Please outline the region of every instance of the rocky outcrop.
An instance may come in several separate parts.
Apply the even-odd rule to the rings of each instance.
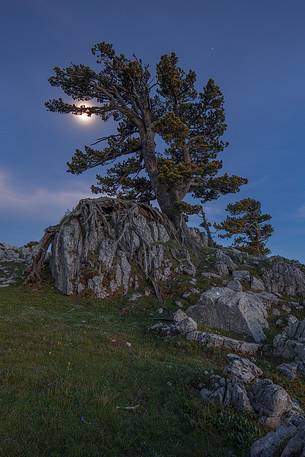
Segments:
[[[293,404],[289,395],[285,389],[279,385],[275,384],[269,379],[262,379],[255,382],[249,391],[249,398],[255,412],[258,416],[261,423],[271,428],[277,427],[281,422],[283,416],[291,412]]]
[[[227,357],[230,363],[224,368],[224,373],[228,378],[238,380],[246,384],[253,382],[257,378],[263,376],[263,371],[254,363],[249,360],[250,359],[243,358],[235,354],[228,354]]]
[[[233,261],[230,256],[220,249],[219,248],[216,252],[215,257],[215,269],[220,276],[226,276],[232,273],[236,267],[235,263]]]
[[[200,392],[201,397],[203,400],[220,406],[233,408],[241,412],[253,413],[253,409],[249,400],[245,386],[242,382],[238,382],[237,380],[227,378],[223,378],[219,376],[214,376],[210,378],[211,385],[210,389],[203,388]]]
[[[271,257],[265,264],[262,269],[262,278],[266,288],[269,292],[281,294],[286,296],[297,297],[305,297],[305,266],[296,261],[291,261],[281,257]]]
[[[260,344],[244,341],[217,334],[208,332],[195,331],[191,332],[187,335],[187,340],[195,341],[204,347],[220,349],[232,351],[242,354],[247,355],[253,355],[257,353],[261,348]]]
[[[302,363],[305,363],[305,318],[303,321],[295,320],[291,321],[284,329],[281,334],[276,335],[273,340],[273,351],[274,355],[279,356]]]
[[[197,329],[197,324],[194,320],[181,310],[178,310],[173,316],[171,320],[169,318],[167,322],[158,322],[149,328],[150,332],[163,336],[173,336],[181,334],[186,337],[187,340],[196,342],[204,347],[228,350],[247,355],[252,355],[257,353],[261,347],[259,344],[243,341],[220,335],[212,333],[199,331]]]
[[[234,280],[242,281],[248,288],[254,291],[261,291],[265,290],[272,293],[293,297],[305,297],[305,266],[296,261],[292,261],[282,257],[276,256],[268,258],[262,256],[260,257],[247,254],[236,249],[228,248],[220,248],[215,252],[214,267],[216,273],[223,277],[232,276]],[[254,269],[258,272],[253,274]]]
[[[268,328],[266,304],[257,294],[242,292],[226,288],[215,287],[210,289],[202,294],[197,304],[188,308],[187,313],[196,321],[211,327],[233,332],[252,338],[255,342],[262,342],[265,338],[264,329]]]
[[[229,364],[224,371],[225,377],[217,376],[210,377],[210,387],[201,389],[200,393],[203,400],[223,406],[229,406],[243,412],[249,412],[255,415],[261,424],[274,429],[283,424],[288,425],[297,420],[303,419],[303,412],[296,401],[292,400],[286,390],[279,385],[275,384],[269,379],[260,379],[263,374],[262,370],[249,360],[238,356],[234,354],[228,354]]]
[[[0,287],[7,287],[20,281],[24,276],[27,269],[28,269],[32,262],[33,257],[36,255],[38,243],[32,242],[25,246],[21,247],[12,246],[7,244],[0,243]]]
[[[250,451],[250,457],[305,457],[305,420],[299,416],[297,419],[293,421],[288,425],[281,425],[274,431],[268,433],[253,444]]]
[[[295,379],[298,374],[300,368],[301,370],[301,374],[305,366],[303,363],[299,362],[292,362],[290,363],[283,363],[278,366],[277,367],[277,371],[284,376],[291,380]]]
[[[52,242],[51,263],[51,270],[57,288],[66,294],[78,294],[86,290],[90,290],[98,297],[106,297],[117,293],[124,294],[130,289],[137,289],[143,279],[151,285],[158,294],[158,286],[162,281],[169,280],[174,274],[183,273],[193,275],[195,271],[188,252],[177,242],[171,225],[164,215],[157,210],[147,205],[122,200],[106,198],[81,200],[76,209],[63,219]],[[198,234],[193,235],[198,238]]]

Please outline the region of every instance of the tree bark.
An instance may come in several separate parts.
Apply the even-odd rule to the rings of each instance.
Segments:
[[[187,193],[187,189],[175,187],[174,184],[171,189],[168,184],[159,181],[158,166],[156,155],[155,133],[148,127],[146,130],[141,132],[143,151],[143,156],[146,170],[153,186],[159,206],[162,212],[165,213],[174,226],[181,241],[185,243],[187,239],[188,228],[182,211],[179,205]],[[184,186],[189,188],[189,185]]]
[[[30,269],[27,277],[25,283],[32,286],[35,285],[39,285],[41,281],[41,274],[49,247],[57,232],[60,226],[56,225],[57,226],[51,226],[46,229],[42,238],[39,243],[39,248],[38,252],[34,258]]]

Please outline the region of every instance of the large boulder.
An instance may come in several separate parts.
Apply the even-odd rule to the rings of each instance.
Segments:
[[[243,335],[251,338],[257,342],[262,342],[265,338],[264,329],[268,328],[266,305],[262,299],[257,294],[236,291],[229,288],[224,288],[214,287],[203,293],[196,305],[189,307],[186,313],[196,321],[213,328],[221,329]]]
[[[261,423],[271,428],[277,427],[281,422],[283,417],[291,412],[293,405],[291,398],[285,389],[268,379],[260,379],[254,383],[249,392],[249,397],[254,410],[259,417]]]
[[[281,257],[272,257],[265,262],[262,268],[262,278],[266,288],[270,292],[294,297],[305,297],[305,266],[298,262],[289,260]]]
[[[57,288],[66,294],[78,294],[88,289],[92,291],[95,296],[103,298],[117,293],[124,294],[130,289],[136,289],[145,279],[157,293],[160,282],[168,280],[175,274],[179,272],[192,275],[196,272],[188,253],[175,239],[171,224],[161,212],[147,205],[124,200],[105,198],[81,200],[77,207],[63,219],[52,242],[51,259],[51,271]]]
[[[250,457],[305,457],[305,420],[301,418],[296,423],[292,423],[288,425],[281,425],[274,431],[269,432],[261,438],[255,441],[252,446],[250,452]]]

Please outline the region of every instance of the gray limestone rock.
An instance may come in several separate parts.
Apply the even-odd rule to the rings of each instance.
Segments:
[[[180,309],[174,313],[173,319],[177,329],[181,334],[186,335],[191,332],[197,331],[197,323]]]
[[[251,413],[253,409],[250,403],[244,384],[241,382],[239,382],[235,379],[228,379],[222,378],[220,379],[215,379],[211,389],[202,389],[200,393],[203,400],[219,405],[234,408],[239,411]]]
[[[266,262],[266,266],[262,270],[262,278],[266,288],[269,292],[282,294],[282,295],[294,297],[305,297],[305,269],[303,265],[296,261],[290,261],[281,257],[272,257]]]
[[[226,254],[223,250],[220,249],[216,251],[215,260],[215,268],[217,272],[220,276],[226,276],[233,272],[233,271],[236,267],[235,263],[233,261],[230,256]]]
[[[211,272],[202,272],[201,276],[204,277],[208,278],[209,279],[221,279],[221,276],[218,274]]]
[[[153,325],[147,330],[151,333],[153,333],[162,336],[175,336],[179,334],[179,331],[174,323],[157,323]]]
[[[280,425],[283,416],[287,415],[291,412],[293,404],[291,398],[284,388],[274,383],[268,379],[262,379],[256,381],[251,387],[249,391],[249,397],[254,410],[259,417],[261,423],[269,427],[274,428]]]
[[[252,290],[257,291],[263,291],[265,290],[265,286],[263,281],[260,279],[252,275],[251,274],[250,286]]]
[[[257,378],[263,376],[263,371],[256,365],[248,359],[239,356],[235,354],[228,354],[227,357],[230,363],[224,368],[224,373],[228,378],[235,379],[244,383],[248,384],[252,382]]]
[[[239,280],[236,279],[234,280],[229,281],[226,287],[237,292],[241,292],[243,289],[242,290],[242,285]]]
[[[25,274],[32,262],[33,257],[36,256],[38,243],[32,242],[25,246],[19,247],[13,246],[6,244],[0,243],[0,287],[7,287],[16,283],[24,278]]]
[[[250,457],[271,457],[275,456],[278,451],[283,445],[285,443],[293,437],[296,433],[297,428],[293,425],[281,425],[274,431],[268,433],[258,440],[254,442],[250,450]]]
[[[262,342],[265,338],[264,329],[268,328],[267,315],[266,307],[263,301],[255,294],[234,291],[228,288],[216,288],[210,289],[202,294],[197,304],[188,308],[187,314],[194,318],[195,321],[203,323],[213,328],[217,328],[233,332],[250,337],[257,342]]]
[[[245,355],[253,355],[257,353],[261,349],[261,345],[256,343],[252,343],[235,339],[220,335],[207,332],[194,331],[187,334],[186,338],[191,341],[195,341],[204,346],[211,348],[215,348],[233,351]]]
[[[251,275],[249,271],[247,270],[237,270],[233,272],[233,279],[235,280],[242,281],[246,282],[250,284],[251,280]]]
[[[300,361],[301,362],[305,362],[305,319],[302,321],[294,321],[289,323],[280,334],[276,335],[273,340],[273,352],[275,355],[283,357],[292,360]]]
[[[225,377],[213,376],[210,379],[210,387],[201,389],[201,397],[206,401],[212,402],[224,406],[229,406],[242,411],[252,412],[263,425],[274,429],[284,424],[286,426],[293,425],[297,425],[304,419],[303,414],[304,414],[297,401],[291,399],[289,395],[285,389],[279,385],[275,384],[269,379],[258,379],[263,373],[261,369],[248,359],[232,354],[228,354],[229,364],[224,370]],[[261,449],[258,443],[256,448]]]
[[[301,420],[298,424],[283,425],[279,426],[276,430],[268,433],[258,440],[253,443],[250,452],[250,457],[305,457],[305,421]]]
[[[157,210],[147,205],[124,200],[105,198],[81,200],[77,207],[63,219],[52,243],[51,268],[56,287],[66,294],[77,294],[87,289],[91,290],[96,296],[101,298],[118,293],[125,294],[131,289],[137,289],[141,279],[144,279],[156,289],[159,283],[169,279],[175,274],[182,272],[189,274],[195,274],[195,268],[190,259],[189,253],[177,243],[171,243],[173,237],[171,226],[165,216]]]
[[[293,362],[289,363],[284,363],[277,366],[277,371],[286,377],[291,380],[296,378],[297,377],[298,363],[296,362]]]

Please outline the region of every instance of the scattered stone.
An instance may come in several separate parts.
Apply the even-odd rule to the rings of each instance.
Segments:
[[[284,322],[282,318],[279,319],[275,321],[277,322],[275,322],[276,326],[282,326]]]
[[[190,333],[191,332],[197,331],[197,324],[192,318],[187,316],[183,311],[179,309],[174,315],[173,318],[175,324],[177,329],[181,334],[186,335]]]
[[[249,283],[251,282],[251,275],[249,271],[247,270],[237,270],[233,272],[233,278],[234,280],[243,281]]]
[[[299,321],[298,320],[294,315],[290,315],[287,320],[287,324],[290,325],[290,324],[294,324]]]
[[[232,280],[230,281],[229,281],[226,287],[232,290],[237,292],[241,292],[243,290],[242,285],[239,280]]]
[[[274,355],[283,357],[292,360],[300,361],[305,363],[305,319],[302,321],[290,322],[284,329],[281,333],[275,336],[273,340],[273,351]]]
[[[226,276],[227,276],[234,271],[233,270],[237,267],[233,261],[230,256],[226,254],[221,250],[220,249],[216,251],[215,260],[215,268],[217,272],[221,277]]]
[[[156,323],[148,329],[150,331],[149,332],[162,336],[175,336],[179,334],[180,333],[175,324],[171,323]]]
[[[268,379],[261,379],[263,380],[258,380],[254,383],[249,392],[249,397],[254,410],[259,417],[259,421],[264,425],[273,428],[277,427],[281,422],[283,416],[291,412],[292,406],[292,401],[289,395],[284,388],[274,383]]]
[[[281,313],[277,308],[273,308],[275,309],[272,309],[272,315],[276,317],[280,316],[281,314]]]
[[[197,321],[203,323],[211,327],[230,331],[253,338],[257,342],[262,342],[265,338],[264,329],[268,328],[266,305],[262,301],[256,294],[240,292],[236,292],[231,289],[215,287],[210,289],[202,294],[197,304],[188,308],[187,313]]]
[[[221,276],[218,274],[211,272],[204,272],[200,275],[203,277],[205,277],[209,279],[221,279]]]
[[[246,384],[253,382],[257,378],[263,376],[263,371],[256,365],[248,359],[241,357],[235,354],[228,354],[227,358],[228,358],[230,362],[228,366],[224,369],[224,373],[228,378],[235,379],[242,382]]]
[[[250,457],[270,457],[274,456],[278,449],[288,440],[294,435],[295,431],[295,426],[286,426],[282,425],[274,431],[268,433],[262,438],[254,442],[251,448],[250,453]]]
[[[182,298],[185,299],[189,298],[192,295],[198,295],[200,292],[201,291],[196,288],[191,288],[190,290],[184,293],[183,292]]]
[[[288,424],[303,419],[303,412],[298,403],[292,400],[284,388],[274,383],[269,379],[258,379],[263,374],[262,370],[249,360],[240,357],[233,354],[229,354],[229,365],[223,370],[226,377],[214,376],[210,377],[210,388],[201,387],[201,397],[206,401],[212,402],[224,406],[229,406],[241,411],[247,412],[251,412],[256,415],[259,421],[264,425],[273,429],[282,424]]]
[[[291,308],[288,306],[284,304],[283,306],[282,304],[282,310],[287,313],[291,313]]]
[[[263,291],[265,290],[265,286],[262,280],[258,278],[254,277],[256,276],[251,275],[251,279],[250,281],[251,285],[250,286],[252,290],[257,291]]]
[[[256,343],[252,343],[235,339],[220,335],[206,332],[195,331],[187,334],[187,339],[189,340],[196,341],[200,344],[209,348],[215,348],[233,351],[245,355],[255,355],[261,349],[261,345]]]
[[[290,363],[284,363],[278,366],[277,367],[277,371],[278,371],[283,375],[287,377],[288,379],[292,380],[296,378],[297,377],[298,363],[294,362]]]
[[[205,401],[211,402],[215,404],[223,406],[232,407],[239,411],[251,413],[254,411],[251,405],[244,385],[236,380],[230,379],[221,378],[219,379],[215,378],[211,389],[202,389],[200,392],[201,398]]]
[[[250,452],[250,457],[273,457],[277,456],[282,457],[305,457],[305,420],[300,419],[296,424],[292,423],[288,425],[281,425],[274,431],[269,432],[263,437],[253,443]]]
[[[139,292],[137,292],[133,293],[129,298],[129,301],[133,301],[132,302],[139,300],[138,299],[143,297],[143,294]]]

